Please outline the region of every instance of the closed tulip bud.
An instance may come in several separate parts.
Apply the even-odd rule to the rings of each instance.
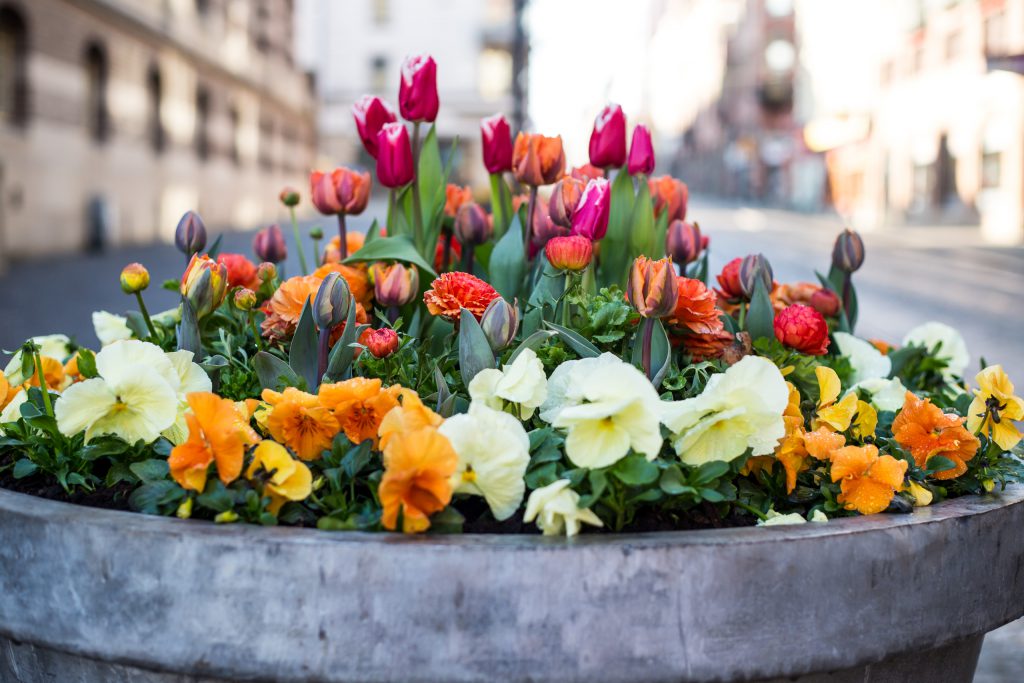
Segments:
[[[492,350],[496,353],[508,347],[515,338],[518,328],[519,318],[516,306],[507,302],[504,298],[498,297],[489,304],[481,317],[480,324]]]
[[[425,55],[419,55],[406,58],[401,67],[401,81],[399,95],[399,109],[403,118],[410,121],[420,121],[433,122],[436,118],[439,107],[439,100],[436,79],[436,63],[432,57]]]
[[[631,269],[627,285],[627,299],[641,315],[647,318],[662,318],[674,312],[678,295],[678,286],[674,269],[670,259],[653,260],[641,255],[635,259]]]
[[[313,302],[312,309],[315,323],[320,330],[330,330],[346,320],[352,300],[352,296],[347,281],[338,272],[330,272],[322,281]]]
[[[358,133],[364,147],[369,155],[376,160],[378,153],[378,135],[383,125],[397,121],[394,111],[382,100],[378,97],[365,95],[353,105],[353,113]]]
[[[205,248],[207,240],[207,233],[205,225],[199,215],[192,211],[187,211],[179,221],[175,231],[175,243],[177,248],[188,256],[201,251]]]
[[[123,291],[127,294],[132,294],[143,291],[148,287],[150,280],[150,276],[147,269],[141,263],[131,263],[122,270],[120,277],[120,284]]]
[[[236,308],[242,311],[250,311],[255,307],[257,300],[255,292],[247,288],[240,288],[235,291],[233,302]]]
[[[255,236],[253,242],[253,249],[258,258],[262,261],[278,264],[287,258],[287,247],[284,239],[283,234],[278,225],[274,224],[258,232]]]
[[[674,262],[683,266],[695,261],[699,258],[702,250],[703,241],[699,225],[695,223],[688,223],[676,218],[668,227],[666,238],[666,253],[672,258]]]
[[[407,129],[404,124],[398,122],[385,124],[378,135],[378,152],[376,172],[379,182],[386,187],[393,189],[405,186],[415,178],[415,172],[411,145]]]
[[[271,262],[262,262],[257,268],[257,277],[261,283],[265,283],[273,281],[277,276],[277,269],[275,264]]]
[[[379,305],[387,307],[394,306],[398,307],[403,306],[418,296],[419,282],[418,270],[415,266],[398,263],[387,265],[378,262],[370,268],[370,278],[373,283],[375,300]]]
[[[324,215],[333,215],[341,213],[348,215],[358,215],[365,210],[369,197],[371,181],[369,172],[360,173],[343,167],[327,173],[320,171],[313,171],[310,176],[312,203]]]
[[[484,164],[489,173],[501,173],[512,170],[513,149],[509,123],[502,114],[496,114],[481,121],[481,133]]]
[[[648,184],[654,204],[653,208],[655,217],[659,217],[663,213],[667,213],[667,219],[669,223],[676,219],[685,220],[687,211],[688,199],[688,188],[685,183],[670,176],[666,175],[650,179]]]
[[[584,236],[572,235],[574,236],[552,237],[545,246],[545,255],[552,267],[562,271],[578,272],[584,270],[590,263],[593,253],[593,243]]]
[[[189,302],[198,319],[203,318],[215,310],[223,303],[228,291],[227,265],[217,262],[205,255],[194,254],[191,259],[181,281],[180,292]]]
[[[401,344],[397,333],[392,328],[380,328],[382,329],[368,330],[360,337],[360,342],[364,344],[369,352],[376,358],[381,359],[389,356],[396,352]]]
[[[586,185],[584,181],[568,176],[558,181],[554,186],[549,203],[549,214],[551,219],[556,225],[567,228],[571,228],[573,215],[579,203]]]
[[[603,238],[607,231],[610,213],[611,185],[605,178],[589,180],[573,214],[572,221],[572,234],[581,235],[593,241],[597,241]]]
[[[520,132],[516,139],[513,151],[513,169],[516,179],[524,185],[539,186],[552,184],[563,176],[565,167],[565,158],[561,137],[547,137],[537,134],[528,134]]]
[[[758,281],[762,283],[766,293],[770,294],[773,288],[773,273],[770,263],[762,254],[751,254],[744,258],[740,265],[739,274],[739,282],[744,297],[748,300],[752,298]]]
[[[490,220],[483,208],[478,204],[471,202],[460,207],[456,216],[453,230],[456,237],[463,246],[473,247],[486,243],[491,237],[493,233],[493,228]]]
[[[617,168],[624,165],[626,161],[626,121],[625,116],[620,106],[616,104],[609,104],[603,108],[596,118],[589,143],[589,151],[590,163],[600,168],[613,167]]]
[[[298,191],[290,187],[286,187],[280,192],[279,197],[280,200],[283,205],[290,208],[298,205],[300,201],[300,195]]]
[[[824,289],[820,289],[812,294],[809,300],[810,306],[826,317],[833,317],[838,314],[840,307],[840,301],[836,294],[830,290]]]
[[[323,229],[319,226],[315,226],[309,230],[309,235],[311,239],[315,240],[319,240],[323,239],[324,235]]]
[[[855,272],[863,265],[865,254],[863,240],[857,232],[846,229],[837,238],[833,249],[832,260],[833,266],[839,270],[848,274]]]
[[[630,175],[642,174],[646,175],[651,173],[655,166],[655,157],[650,132],[644,125],[637,125],[634,129],[629,152],[627,170]]]

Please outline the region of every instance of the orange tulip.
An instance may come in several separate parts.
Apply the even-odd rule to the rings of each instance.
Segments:
[[[908,465],[906,461],[896,459],[889,455],[879,455],[878,450],[874,445],[865,446],[849,446],[835,450],[832,454],[831,476],[833,482],[841,481],[841,492],[837,499],[848,510],[855,510],[865,515],[874,514],[884,511],[892,500],[896,492],[902,488]]]
[[[473,195],[471,187],[467,186],[461,186],[450,183],[446,187],[446,196],[444,212],[447,217],[454,218],[461,206],[472,201]]]
[[[272,406],[266,419],[267,429],[275,440],[291,448],[301,460],[312,460],[318,458],[324,450],[330,447],[334,437],[340,430],[339,422],[332,412],[321,404],[317,397],[289,386],[281,394],[266,388],[262,393],[263,400]]]
[[[259,438],[236,409],[232,401],[208,392],[198,392],[187,395],[187,401],[192,411],[185,416],[188,426],[189,436],[187,441],[173,449],[168,459],[171,477],[184,488],[201,492],[205,488],[209,466],[216,461],[218,478],[226,485],[237,479],[242,470],[244,452],[247,446],[257,442]]]
[[[688,188],[686,184],[668,175],[649,179],[649,188],[654,204],[654,213],[657,218],[665,211],[668,215],[667,219],[670,224],[674,220],[685,220],[687,212],[688,196]]]
[[[935,479],[951,479],[961,476],[967,469],[966,462],[973,458],[980,446],[980,441],[963,426],[964,418],[951,413],[945,413],[927,399],[921,399],[907,391],[904,406],[891,424],[895,440],[910,451],[918,467],[925,468],[930,457],[943,456],[954,463],[954,467],[934,473]]]
[[[660,318],[674,313],[678,295],[678,282],[670,259],[666,258],[655,261],[641,255],[634,260],[627,285],[627,298],[641,315],[648,318]]]
[[[563,177],[565,166],[565,155],[560,137],[547,137],[537,134],[528,134],[520,132],[516,139],[513,152],[513,169],[516,179],[522,184],[534,186],[549,185]]]

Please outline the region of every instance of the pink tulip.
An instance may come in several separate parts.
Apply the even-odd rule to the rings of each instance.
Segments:
[[[512,163],[513,149],[509,123],[503,115],[496,114],[481,121],[481,133],[484,164],[489,173],[501,173],[512,170]]]
[[[353,115],[359,136],[367,152],[371,157],[376,158],[378,153],[377,140],[377,135],[384,124],[395,122],[397,118],[393,110],[379,97],[369,95],[365,95],[353,105]]]
[[[600,178],[589,181],[573,214],[572,227],[572,234],[585,236],[592,241],[600,240],[605,236],[608,226],[610,205],[611,185],[606,179]]]
[[[596,118],[589,144],[589,155],[591,164],[601,168],[623,166],[626,160],[626,121],[625,116],[620,106],[616,104],[608,104]]]
[[[404,124],[396,122],[385,124],[378,135],[377,177],[381,184],[392,189],[401,187],[411,182],[415,176],[414,166],[411,146],[408,132]]]
[[[642,174],[647,175],[653,171],[655,164],[655,157],[649,130],[642,123],[634,128],[628,159],[628,171],[630,175]]]
[[[406,59],[401,68],[401,82],[399,94],[399,107],[401,115],[407,120],[416,122],[421,121],[432,122],[436,119],[439,107],[439,102],[436,79],[436,63],[432,57],[425,55],[418,55]]]

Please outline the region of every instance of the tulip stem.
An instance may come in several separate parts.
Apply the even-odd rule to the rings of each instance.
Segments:
[[[469,244],[463,245],[462,260],[462,271],[471,274],[473,266],[474,247]]]
[[[568,296],[573,287],[575,278],[575,274],[570,272],[565,272],[564,279],[562,302],[561,323],[563,327],[570,327],[571,315],[571,307]]]
[[[525,251],[526,255],[526,262],[529,262],[529,246],[534,233],[534,216],[538,191],[538,186],[530,186],[530,190],[528,208],[528,214],[526,230],[526,234],[524,238]]]
[[[412,146],[414,167],[415,171],[412,185],[414,221],[414,241],[419,252],[423,255],[425,246],[424,241],[425,240],[422,211],[419,187],[419,175],[418,171],[420,151],[419,147],[420,139],[420,122],[416,121],[413,126],[413,142]]]
[[[501,239],[508,226],[509,220],[505,213],[505,184],[500,173],[491,173],[490,177],[492,204],[492,212],[494,219],[494,230],[496,239]]]
[[[330,328],[325,328],[320,330],[318,344],[318,384],[320,379],[325,374],[327,367],[330,336]],[[311,387],[309,391],[315,391],[317,387]]]
[[[54,414],[49,394],[49,390],[45,380],[45,376],[38,347],[36,347],[32,354],[39,385],[43,399],[45,409],[48,416],[53,417]]]
[[[157,338],[157,333],[147,308],[144,302],[141,291],[136,291],[135,293],[140,311],[143,317],[152,339],[155,342]]]
[[[445,233],[444,237],[441,270],[442,273],[447,272],[450,264],[453,237],[453,233],[449,231]]]
[[[739,305],[738,318],[738,326],[741,331],[745,330],[746,303],[741,301]]]
[[[392,327],[398,318],[399,314],[399,307],[396,305],[389,305],[387,311],[387,315],[388,321],[391,323]]]
[[[394,223],[396,211],[396,191],[392,187],[389,191],[388,207],[385,227],[388,235],[394,234]]]
[[[642,355],[642,363],[644,372],[649,379],[653,379],[652,372],[652,348],[653,334],[655,323],[655,318],[645,316],[643,324]]]
[[[295,211],[295,207],[289,207],[290,219],[297,250],[303,275],[307,275],[309,271],[303,248]]]
[[[339,247],[340,261],[342,262],[348,257],[347,240],[347,230],[345,214],[344,212],[337,213],[339,238],[340,242]]]

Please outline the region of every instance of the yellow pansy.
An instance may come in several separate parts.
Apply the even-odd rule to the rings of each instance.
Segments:
[[[1009,451],[1021,441],[1022,434],[1012,422],[1024,419],[1024,400],[1014,395],[1014,385],[1000,365],[993,365],[982,370],[976,377],[979,387],[969,408],[966,425],[972,433],[987,433],[997,445],[1005,451]]]
[[[821,426],[826,426],[837,432],[841,432],[848,429],[858,409],[858,400],[856,395],[851,393],[838,400],[842,388],[840,380],[836,372],[831,368],[824,366],[817,366],[815,372],[819,386],[819,398],[816,415],[812,425],[815,430]]]
[[[914,481],[908,481],[903,490],[910,493],[914,500],[913,506],[918,507],[922,507],[930,505],[933,499],[933,494],[928,488]]]
[[[270,500],[268,511],[276,515],[285,502],[304,500],[312,491],[312,478],[310,469],[302,462],[293,458],[285,447],[273,441],[263,441],[253,450],[253,460],[246,472],[246,477],[251,480],[262,469],[266,474],[263,492]]]
[[[851,428],[850,432],[853,437],[862,440],[868,437],[874,436],[878,421],[878,417],[877,412],[872,405],[862,400],[857,401],[856,415]]]

